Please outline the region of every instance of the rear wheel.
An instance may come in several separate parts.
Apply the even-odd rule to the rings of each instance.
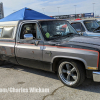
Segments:
[[[76,87],[82,83],[85,79],[85,70],[80,62],[73,61],[69,61],[63,60],[59,62],[58,69],[58,76],[62,82],[66,85],[70,87]]]

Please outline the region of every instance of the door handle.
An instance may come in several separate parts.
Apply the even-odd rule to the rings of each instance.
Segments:
[[[17,41],[17,43],[20,43],[20,41]]]
[[[52,54],[51,50],[50,52],[46,52],[47,55],[48,53],[50,57]]]
[[[25,44],[19,41],[16,43]]]

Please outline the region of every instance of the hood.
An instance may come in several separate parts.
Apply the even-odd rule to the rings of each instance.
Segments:
[[[88,32],[84,33],[88,35],[86,36],[99,36],[100,38],[100,31],[97,32],[99,33],[93,32]]]
[[[70,39],[69,39],[68,43],[69,42],[79,43],[86,44],[99,45],[100,47],[100,37],[85,37],[82,36],[78,37],[74,37]]]
[[[100,37],[92,37],[78,36],[73,36],[75,37],[71,37],[60,39],[62,38],[58,39],[52,40],[48,42],[45,43],[48,44],[49,43],[51,45],[64,46],[70,46],[70,47],[74,46],[78,46],[82,47],[83,46],[93,48],[91,47],[98,48],[100,49]]]

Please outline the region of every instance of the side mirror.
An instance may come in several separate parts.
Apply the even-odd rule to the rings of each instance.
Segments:
[[[77,32],[81,32],[81,29],[76,29]]]
[[[77,32],[81,35],[83,35],[83,32],[82,34],[81,29],[76,29]]]
[[[32,34],[24,34],[24,39],[31,40],[34,38]]]

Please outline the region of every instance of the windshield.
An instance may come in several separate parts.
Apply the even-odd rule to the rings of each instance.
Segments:
[[[92,20],[93,21],[89,20],[91,21],[84,21],[84,23],[88,31],[92,32],[93,30],[99,27],[99,25],[96,21]]]
[[[75,30],[68,22],[64,20],[59,21],[55,20],[57,21],[52,20],[54,21],[40,21],[41,29],[42,32],[45,39],[47,40],[51,40],[60,37],[58,38],[66,36],[69,34],[78,34]]]

